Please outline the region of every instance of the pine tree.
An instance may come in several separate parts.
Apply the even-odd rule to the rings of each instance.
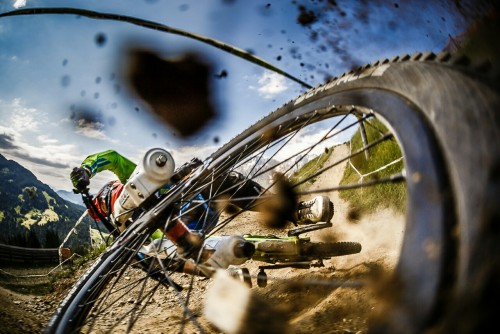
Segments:
[[[46,231],[45,238],[45,248],[58,248],[62,242],[59,236],[55,230],[51,229],[50,229]]]
[[[41,248],[41,244],[35,232],[31,230],[29,231],[27,238],[27,243],[26,247],[31,248]]]

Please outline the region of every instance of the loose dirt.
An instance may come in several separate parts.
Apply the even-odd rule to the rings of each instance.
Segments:
[[[355,241],[361,243],[362,251],[358,254],[343,256],[324,261],[324,266],[306,270],[289,268],[268,270],[269,281],[266,288],[257,288],[256,277],[260,263],[249,261],[245,264],[252,276],[253,286],[250,292],[257,303],[243,328],[245,333],[265,332],[273,328],[280,328],[280,331],[292,333],[363,333],[367,331],[369,315],[379,307],[371,288],[377,282],[373,279],[393,269],[397,261],[404,230],[404,217],[388,209],[383,209],[376,213],[349,220],[349,206],[339,197],[337,191],[328,194],[335,205],[335,214],[332,220],[334,227],[306,234],[315,241]],[[58,304],[78,275],[57,283],[53,292],[42,296],[24,295],[0,288],[0,333],[40,333]],[[176,293],[171,289],[160,288],[150,299],[140,302],[145,311],[133,329],[133,333],[172,333],[179,332],[178,324],[183,320],[182,308],[178,305]],[[221,333],[208,323],[203,315],[204,297],[213,284],[213,280],[181,274],[173,274],[174,281],[187,288],[193,282],[192,294],[189,303],[192,315],[207,333]],[[98,333],[104,332],[119,333],[126,331],[127,323],[116,320],[137,306],[134,293],[130,293],[126,298],[106,313],[104,321],[96,326],[93,332]],[[239,233],[284,234],[282,230],[271,230],[255,223],[259,220],[257,213],[245,212],[226,233]],[[312,189],[324,184],[339,184],[345,166],[345,162],[318,177]],[[332,162],[348,154],[348,146],[342,145],[335,148],[328,162]],[[190,324],[184,330],[185,334],[201,332],[195,325]],[[139,269],[131,269],[126,279],[132,280],[141,273]],[[280,327],[272,327],[277,322]],[[112,327],[108,324],[118,322]],[[152,287],[155,282],[148,282]]]
[[[74,273],[71,277],[60,279],[52,285],[52,289],[51,293],[35,294],[20,293],[0,286],[0,334],[8,334],[41,333],[60,302],[75,282],[78,277],[84,273],[84,267]],[[6,268],[5,272],[15,276],[5,275],[1,277],[2,283],[7,284],[12,287],[15,286],[17,291],[23,291],[26,284],[38,285],[47,283],[50,276],[45,276],[52,268]],[[42,277],[29,278],[23,277],[34,274]],[[30,279],[30,283],[26,282]]]

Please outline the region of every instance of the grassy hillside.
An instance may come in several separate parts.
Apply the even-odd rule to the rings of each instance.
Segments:
[[[305,164],[290,177],[290,181],[293,183],[296,183],[309,177],[315,173],[322,168],[324,164],[329,158],[333,152],[334,148],[325,148],[325,150],[322,154],[311,160]],[[303,190],[308,189],[309,186],[315,182],[315,178],[312,179],[299,186],[296,190],[299,191]]]
[[[382,207],[388,207],[400,212],[405,211],[406,189],[404,183],[398,183],[394,184],[382,184],[371,187],[353,190],[340,191],[341,198],[350,203],[351,207],[360,213],[368,213]],[[395,138],[384,142],[369,149],[369,159],[366,159],[365,154],[360,154],[352,158],[351,161],[355,168],[363,175],[376,170],[403,156]],[[375,119],[370,119],[365,126],[369,144],[382,136],[381,132],[385,133],[388,131],[381,122]],[[380,171],[365,177],[362,181],[367,181],[385,177],[402,171],[403,167],[403,162],[402,160]],[[341,185],[350,184],[359,182],[360,177],[348,163],[341,181]],[[361,135],[359,129],[351,139],[352,152],[362,149],[363,145]]]

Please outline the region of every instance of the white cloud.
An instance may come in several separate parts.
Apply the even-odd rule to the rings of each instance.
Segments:
[[[91,138],[105,140],[109,138],[103,133],[103,129],[104,125],[102,123],[98,122],[89,122],[83,119],[79,119],[81,120],[78,120],[77,125],[75,132],[84,136]]]
[[[21,135],[16,131],[8,127],[0,126],[0,151],[16,149],[18,148],[17,144],[16,144]]]
[[[37,137],[38,142],[41,144],[46,144],[48,145],[53,144],[57,144],[59,141],[56,139],[48,137],[50,136],[45,135],[41,135]]]
[[[46,164],[47,166],[73,163],[79,159],[75,154],[75,145],[71,144],[60,144],[59,140],[52,138],[47,135],[40,135],[36,137],[36,141],[30,140],[31,137],[7,127],[0,126],[0,136],[9,137],[12,145],[0,147],[0,152],[8,154],[12,156],[21,157],[27,160],[36,161],[42,165]]]
[[[18,162],[31,171],[42,181],[50,185],[58,184],[63,184],[67,181],[66,168],[76,164],[81,158],[75,155],[76,146],[66,143],[62,143],[55,137],[58,133],[47,132],[47,115],[35,108],[30,108],[25,106],[21,99],[15,99],[9,102],[0,101],[0,111],[1,109],[0,119],[0,153]],[[59,174],[58,178],[53,176]],[[41,130],[45,130],[42,135]]]
[[[13,3],[13,7],[17,9],[22,7],[26,6],[26,4],[27,0],[15,0],[14,5]]]
[[[99,122],[94,122],[88,121],[84,119],[81,119],[76,122],[75,133],[79,134],[86,137],[93,139],[103,140],[104,141],[108,141],[112,143],[118,143],[119,141],[111,138],[104,133],[104,124]]]
[[[75,155],[76,147],[70,144],[61,145],[58,140],[49,137],[45,135],[35,137],[37,141],[32,143],[30,139],[26,137],[26,134],[20,133],[0,126],[0,135],[9,136],[12,145],[3,145],[0,148],[0,153],[11,159],[16,161],[35,174],[39,180],[56,188],[69,188],[70,184],[68,181],[68,177],[71,166],[79,164],[81,157]]]
[[[37,131],[40,124],[46,121],[46,118],[44,113],[38,111],[37,109],[25,107],[20,98],[15,98],[8,107],[11,109],[11,117],[10,121],[12,128],[20,132],[27,131]]]
[[[179,148],[170,150],[173,156],[176,163],[176,167],[177,167],[190,160],[195,157],[203,160],[206,158],[218,148],[218,146],[210,145],[202,146],[198,145],[194,146],[190,146],[186,145]],[[168,150],[170,148],[165,148]]]
[[[264,71],[262,75],[258,80],[259,87],[249,87],[257,90],[261,96],[263,96],[268,99],[272,98],[278,94],[284,92],[289,88],[285,79],[285,77],[274,72],[268,71]]]

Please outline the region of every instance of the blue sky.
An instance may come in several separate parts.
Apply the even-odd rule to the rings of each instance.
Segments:
[[[186,38],[150,30],[122,22],[97,20],[71,15],[33,15],[0,18],[0,153],[30,169],[39,179],[56,189],[72,189],[68,179],[71,168],[92,152],[113,148],[136,161],[150,147],[164,147],[170,150],[179,165],[195,156],[203,158],[253,123],[304,91],[299,84],[220,50]],[[400,54],[421,51],[440,52],[451,37],[465,31],[467,22],[457,13],[452,1],[336,1],[337,6],[328,5],[328,1],[192,0],[75,0],[71,1],[39,0],[1,0],[0,12],[33,7],[71,7],[138,17],[220,40],[246,50],[314,86],[355,66]],[[132,43],[138,43],[164,55],[175,55],[190,51],[198,52],[211,61],[215,73],[211,84],[214,103],[221,116],[209,124],[202,132],[188,139],[181,139],[147,112],[147,107],[133,95],[121,78],[125,48]],[[87,126],[75,126],[72,112],[81,109],[90,110],[99,116],[97,121]],[[315,13],[316,21],[308,25],[300,24],[297,19],[302,11]],[[111,176],[105,174],[94,183],[94,188]],[[224,78],[215,78],[223,69],[229,74]],[[96,43],[96,36],[105,36],[104,44]]]

